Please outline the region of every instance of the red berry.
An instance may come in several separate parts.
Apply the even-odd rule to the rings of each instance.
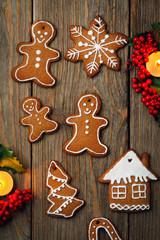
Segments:
[[[146,98],[144,97],[140,100],[144,103],[146,102]]]
[[[3,211],[1,209],[0,212],[0,217],[3,215]]]
[[[8,211],[6,211],[4,212],[5,216],[9,216],[10,214],[10,212]]]
[[[148,108],[150,106],[150,102],[145,102],[145,104]]]
[[[144,91],[142,91],[142,95],[145,96],[148,94]]]
[[[142,88],[145,88],[146,87],[146,83],[143,82],[142,84]]]
[[[148,62],[149,60],[149,58],[144,58],[144,62]]]
[[[146,50],[144,47],[141,47],[140,50],[140,52],[144,53]]]
[[[139,87],[138,89],[137,87],[135,90],[136,93],[139,93],[140,91]]]
[[[139,80],[143,80],[145,77],[145,75],[144,74],[140,74],[139,76]]]
[[[138,37],[134,37],[133,39],[133,43],[136,43],[138,39]]]
[[[142,43],[145,39],[144,36],[141,35],[139,38],[139,39]]]
[[[27,190],[23,189],[25,190],[22,190],[22,194],[24,195],[27,194]]]
[[[133,84],[132,87],[134,89],[135,89],[139,86],[137,84]]]
[[[153,94],[156,95],[157,94],[157,90],[156,89],[152,89]]]
[[[21,195],[19,196],[18,197],[19,200],[23,200],[23,195]]]
[[[151,100],[151,96],[149,95],[147,95],[146,98],[147,101],[150,101]]]
[[[137,79],[136,78],[132,78],[132,82],[135,83],[137,82]],[[31,192],[30,191],[30,193],[31,193]]]
[[[153,110],[153,115],[157,115],[158,114],[158,110]]]
[[[152,80],[151,79],[147,79],[146,83],[147,85],[151,85],[152,84]]]
[[[21,190],[19,189],[18,188],[15,192],[15,193],[17,196],[21,194]]]
[[[149,110],[149,114],[152,115],[153,113],[153,111],[151,110]]]
[[[2,217],[2,218],[5,223],[7,221],[7,217],[5,216]]]

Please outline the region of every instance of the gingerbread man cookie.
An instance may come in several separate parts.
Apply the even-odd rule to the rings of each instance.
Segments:
[[[128,38],[124,35],[120,33],[108,34],[106,30],[106,24],[103,19],[98,15],[95,19],[90,22],[90,27],[88,31],[83,26],[70,26],[70,36],[72,40],[73,40],[75,44],[72,48],[68,49],[65,59],[74,62],[83,61],[84,65],[84,68],[87,73],[89,77],[92,77],[99,72],[101,64],[105,64],[109,68],[116,70],[120,70],[120,60],[116,53],[118,49],[123,47],[127,44]]]
[[[50,187],[50,191],[48,196],[47,199],[51,204],[51,205],[47,211],[47,215],[48,214],[55,217],[66,217],[64,218],[72,217],[78,209],[79,209],[84,205],[84,201],[76,197],[77,193],[78,193],[78,189],[72,186],[67,182],[71,181],[69,176],[63,169],[57,161],[52,161],[49,167],[48,171],[47,182],[46,184],[49,189]]]
[[[106,118],[100,117],[96,115],[100,110],[101,106],[101,102],[100,98],[96,95],[91,93],[87,94],[84,94],[78,99],[77,106],[79,113],[80,114],[68,116],[66,120],[66,124],[73,126],[73,137],[69,140],[63,145],[63,149],[66,153],[70,154],[75,155],[79,154],[86,150],[89,154],[94,156],[97,157],[105,156],[107,153],[107,147],[103,144],[101,142],[99,138],[100,132],[100,131],[108,125],[108,122]]]
[[[22,103],[22,110],[27,113],[28,113],[28,116],[24,116],[20,121],[21,124],[29,126],[29,130],[28,141],[32,143],[40,139],[41,138],[43,133],[51,133],[57,130],[58,128],[58,123],[54,121],[49,119],[47,116],[51,111],[50,107],[46,106],[41,108],[40,109],[41,105],[40,101],[36,98],[32,97],[27,97],[29,98],[25,98]]]
[[[88,232],[88,239],[91,240],[98,240],[98,230],[99,228],[103,228],[107,233],[111,240],[121,240],[121,239],[116,230],[112,224],[108,219],[101,217],[100,218],[96,218],[92,219],[89,225]]]
[[[26,43],[19,43],[17,47],[17,52],[20,54],[24,55],[22,63],[14,68],[12,72],[12,78],[16,81],[21,82],[25,82],[33,80],[34,82],[43,87],[52,87],[54,86],[56,82],[55,78],[51,75],[49,71],[50,63],[56,61],[60,58],[60,54],[57,50],[50,47],[48,45],[54,38],[56,34],[56,30],[54,26],[50,23],[46,21],[38,21],[31,25],[31,32],[32,42]]]

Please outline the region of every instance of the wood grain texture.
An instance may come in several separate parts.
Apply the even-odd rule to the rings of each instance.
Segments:
[[[93,78],[89,78],[83,68],[83,62],[75,63],[67,62],[64,58],[68,48],[73,46],[69,31],[70,25],[81,25],[88,29],[91,20],[98,14],[106,21],[108,33],[120,32],[126,35],[131,35],[141,31],[149,30],[151,23],[159,21],[159,2],[148,0],[141,1],[137,0],[66,0],[28,0],[24,1],[16,0],[0,0],[0,24],[2,33],[0,37],[1,42],[0,53],[0,79],[1,83],[0,94],[0,128],[1,132],[0,141],[10,147],[28,170],[26,174],[14,176],[16,188],[27,188],[32,186],[35,200],[22,212],[15,214],[14,219],[7,225],[0,229],[0,239],[23,240],[21,239],[48,240],[52,239],[57,240],[86,240],[88,224],[92,218],[103,216],[111,220],[124,240],[143,240],[158,239],[160,234],[159,225],[160,208],[159,203],[159,182],[152,183],[151,188],[152,195],[151,202],[151,211],[142,213],[132,214],[112,212],[109,208],[108,197],[108,185],[99,183],[97,179],[107,169],[111,166],[118,157],[131,147],[141,155],[145,151],[151,155],[150,164],[151,170],[160,175],[159,168],[160,148],[160,131],[153,118],[149,116],[146,107],[141,103],[140,96],[134,93],[133,89],[129,89],[130,84],[128,77],[124,73],[124,66],[128,56],[128,47],[119,50],[118,54],[121,59],[122,66],[121,71],[117,72],[110,70],[105,66],[101,67],[100,73]],[[16,45],[21,41],[31,41],[29,32],[31,23],[38,20],[47,20],[54,24],[57,30],[57,34],[50,46],[57,49],[61,52],[61,60],[51,65],[51,71],[57,80],[57,85],[51,89],[46,89],[38,86],[34,83],[25,83],[21,84],[13,81],[10,76],[12,68],[23,60],[16,52]],[[99,115],[106,117],[109,121],[108,127],[102,131],[101,139],[109,148],[109,156],[102,158],[94,158],[85,153],[76,157],[65,154],[62,150],[62,144],[72,136],[72,127],[65,125],[65,116],[77,113],[76,104],[78,97],[87,92],[98,94],[102,101],[102,108]],[[57,160],[73,179],[69,182],[79,189],[78,197],[86,201],[85,206],[71,219],[54,218],[46,215],[46,211],[49,205],[46,199],[49,191],[45,186],[48,167],[52,160]],[[41,141],[30,145],[27,140],[28,129],[19,125],[19,120],[24,114],[21,108],[21,103],[24,98],[32,95],[40,99],[43,106],[48,105],[53,109],[50,117],[60,124],[60,129],[55,133],[43,137]],[[104,232],[100,230],[99,239],[109,239]],[[134,71],[130,76],[134,76]]]
[[[135,93],[132,88],[130,91],[130,146],[142,156],[143,152],[149,153],[150,157],[150,167],[153,172],[160,175],[160,168],[159,164],[160,154],[160,129],[152,116],[149,115],[148,110],[145,106],[141,101],[142,96]],[[153,181],[151,184],[151,210],[140,214],[130,214],[129,217],[129,239],[136,239],[134,240],[145,239],[150,240],[155,239],[159,239],[160,233],[159,224],[160,226],[160,205],[159,201],[160,197],[160,186],[158,181],[156,182]],[[159,13],[159,1],[144,1],[132,0],[130,7],[131,11],[130,32],[131,36],[137,32],[142,32],[151,30],[151,24],[160,20]],[[133,71],[130,77],[136,76],[134,71]]]
[[[13,176],[14,180],[14,187],[22,189],[25,188],[31,188],[31,145],[25,140],[27,136],[27,131],[19,125],[19,120],[23,114],[21,110],[21,103],[24,97],[26,97],[31,94],[31,83],[23,84],[19,84],[13,81],[11,77],[11,71],[21,60],[16,51],[17,42],[30,40],[29,31],[25,31],[29,28],[32,21],[32,5],[31,1],[14,1],[8,0],[6,1],[0,1],[0,27],[1,31],[0,38],[1,45],[0,50],[0,81],[1,79],[0,96],[0,142],[9,147],[14,153],[27,170],[26,174],[16,174]],[[30,239],[31,235],[31,206],[30,203],[24,211],[15,214],[13,220],[5,226],[0,228],[0,239]]]

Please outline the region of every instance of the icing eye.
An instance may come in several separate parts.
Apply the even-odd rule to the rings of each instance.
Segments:
[[[83,106],[86,106],[86,103],[83,103]]]
[[[132,159],[128,159],[129,164],[131,161],[132,163]]]
[[[91,102],[90,98],[89,100],[88,98],[88,102]]]
[[[48,35],[48,32],[44,32],[44,35]]]
[[[37,31],[38,34],[41,34],[41,31]]]
[[[52,169],[56,170],[58,168],[55,167]]]
[[[42,29],[45,29],[45,26],[43,26]]]
[[[94,106],[94,103],[91,103],[91,106]]]
[[[97,226],[100,222],[98,221],[96,221]]]

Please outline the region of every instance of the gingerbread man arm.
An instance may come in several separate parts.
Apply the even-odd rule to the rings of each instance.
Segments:
[[[51,111],[50,107],[49,107],[45,106],[47,107],[42,107],[39,112],[42,112],[44,115],[44,117],[50,113]]]
[[[24,116],[26,117],[22,117],[20,120],[20,123],[23,125],[30,125],[31,123],[31,116]]]
[[[17,51],[20,53],[27,52],[25,51],[29,49],[30,52],[30,48],[32,44],[33,46],[33,43],[24,43],[22,42],[18,44],[17,47]]]
[[[47,49],[47,53],[46,53],[48,57],[48,58],[58,60],[60,58],[60,54],[59,51],[55,50],[57,49],[53,49],[49,47]]]
[[[103,128],[104,127],[108,125],[108,120],[105,118],[100,117],[96,117],[97,121],[99,121],[99,125],[101,126],[101,124]]]
[[[70,125],[73,125],[78,122],[79,118],[79,115],[72,115],[66,118],[66,123]]]

